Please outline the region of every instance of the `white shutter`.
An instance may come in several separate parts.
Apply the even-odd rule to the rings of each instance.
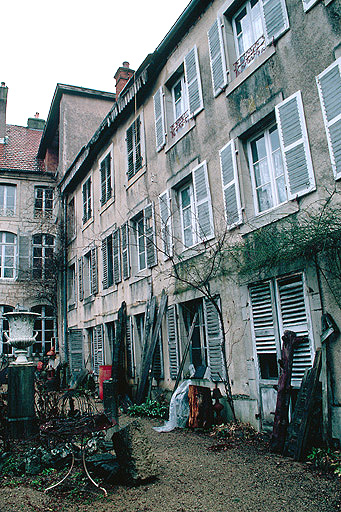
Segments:
[[[165,117],[164,113],[163,92],[162,87],[160,87],[154,96],[154,110],[155,122],[156,144],[156,148],[159,152],[165,144]]]
[[[307,313],[305,301],[303,276],[300,274],[276,280],[277,281],[278,297],[280,314],[281,336],[285,330],[290,330],[295,332],[300,336],[309,337]],[[300,380],[303,376],[306,369],[312,366],[312,360],[313,354],[310,340],[299,344],[295,350],[293,363],[292,378]]]
[[[90,268],[91,276],[91,294],[97,294],[98,292],[98,276],[97,255],[97,249],[98,248],[94,247],[91,250],[91,270]]]
[[[217,96],[227,83],[227,74],[224,50],[223,40],[221,28],[221,23],[219,17],[214,23],[208,32],[208,36],[209,50],[211,70],[213,87],[214,95]]]
[[[83,275],[83,258],[79,258],[78,261],[78,276],[79,294],[79,300],[82,301],[84,297]]]
[[[327,137],[332,167],[335,179],[341,178],[341,57],[319,75],[316,78],[318,87]]]
[[[199,65],[197,50],[196,45],[185,57],[184,64],[188,95],[189,106],[190,114],[195,115],[203,108],[203,101],[201,83]]]
[[[283,32],[289,28],[289,23],[285,0],[262,0],[263,13],[265,22],[267,41],[268,45],[273,39],[277,39]]]
[[[103,325],[98,325],[93,328],[92,349],[92,367],[95,375],[99,375],[99,366],[104,365],[104,357],[103,334]]]
[[[170,190],[167,190],[159,196],[160,219],[161,223],[161,234],[163,253],[163,259],[165,260],[172,256],[173,252],[172,237],[172,219],[171,215],[170,194]]]
[[[222,346],[223,339],[221,326],[219,316],[217,310],[211,301],[206,298],[204,300],[205,326],[208,348],[208,361],[211,379],[214,381],[220,381],[226,378],[223,355],[223,351],[226,348]],[[218,305],[220,308],[220,299],[217,297]]]
[[[304,11],[307,12],[312,6],[316,4],[319,0],[302,0],[303,4]]]
[[[127,315],[126,325],[126,344],[127,366],[127,373],[129,378],[134,378],[135,376],[135,359],[134,354],[133,331],[132,317]]]
[[[193,183],[195,202],[196,218],[198,235],[200,240],[206,240],[214,236],[214,229],[212,208],[209,184],[208,179],[207,166],[205,161],[193,170]]]
[[[68,329],[68,338],[69,360],[69,365],[71,374],[78,373],[82,370],[84,366],[83,355],[83,334],[81,329]]]
[[[30,267],[31,269],[30,261],[30,257],[31,237],[27,235],[19,235],[17,238],[17,243],[19,243],[18,252],[17,251],[18,267],[17,274],[19,280],[25,280],[30,279],[31,274],[30,273]]]
[[[146,255],[147,267],[150,268],[157,264],[156,236],[155,224],[154,205],[153,203],[149,203],[144,210],[144,230],[146,245],[145,243],[146,251]]]
[[[277,354],[277,349],[274,314],[273,308],[274,300],[272,294],[270,282],[263,282],[259,284],[251,286],[249,291],[250,295],[253,330],[257,355],[262,354]]]
[[[224,200],[225,214],[228,229],[230,229],[242,223],[242,213],[240,193],[235,147],[234,138],[229,143],[220,150],[220,159],[222,178]]]
[[[288,198],[291,199],[301,196],[315,189],[315,182],[309,146],[307,131],[304,116],[301,92],[299,91],[294,94],[275,107],[282,151],[284,155],[285,168],[288,190]]]
[[[120,231],[121,230],[117,229],[113,232],[113,267],[114,283],[117,284],[121,281],[121,261],[120,240]]]
[[[129,226],[128,222],[127,222],[122,225],[121,229],[121,233],[122,255],[122,269],[123,279],[126,279],[130,277],[130,267],[129,244]]]
[[[102,268],[103,278],[102,282],[103,286],[103,290],[108,288],[108,262],[107,257],[108,259],[107,252],[107,238],[103,240],[102,241],[102,261],[103,263]]]
[[[178,340],[177,321],[176,306],[172,305],[167,308],[167,321],[168,343],[169,360],[170,370],[170,375],[171,379],[176,380],[179,368]]]

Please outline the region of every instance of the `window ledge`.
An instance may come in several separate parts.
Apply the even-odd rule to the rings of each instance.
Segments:
[[[146,167],[144,164],[143,166],[133,177],[128,180],[126,186],[126,190],[128,190],[131,186],[135,184],[135,183],[140,177],[146,173]]]
[[[167,141],[165,148],[165,154],[184,137],[190,131],[195,127],[196,123],[195,118],[193,118],[188,121],[187,125],[180,130],[179,131],[176,136],[171,139],[173,140]],[[170,133],[168,130],[168,137],[170,136],[169,133]]]
[[[100,215],[101,215],[115,202],[115,198],[113,197],[112,197],[103,205],[101,205],[100,210]]]
[[[94,294],[89,296],[83,299],[83,305],[86,305],[91,303],[94,302],[95,298]]]
[[[243,225],[241,234],[245,235],[265,226],[275,222],[295,213],[300,210],[298,202],[294,199],[295,200],[288,201],[272,208],[272,209],[260,213],[248,219],[247,223]]]
[[[85,222],[87,223],[83,224],[82,228],[82,232],[83,231],[88,228],[92,223],[93,225],[94,220],[93,216],[92,218]]]
[[[68,306],[68,312],[72,311],[72,310],[76,309],[76,304],[74,303],[70,304]]]
[[[226,89],[226,97],[227,97],[246,80],[260,67],[274,54],[276,53],[276,49],[274,45],[272,45],[267,47],[265,51],[258,57],[241,73],[229,83]]]

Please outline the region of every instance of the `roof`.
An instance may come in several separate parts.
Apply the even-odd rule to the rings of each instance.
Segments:
[[[64,94],[74,95],[110,101],[112,104],[115,100],[115,93],[101,91],[82,87],[63,84],[58,83],[56,87],[43,133],[38,151],[38,156],[44,159],[47,148],[54,138],[59,122],[59,113],[60,115],[59,107],[61,99]]]
[[[0,171],[8,170],[13,171],[45,172],[44,162],[37,158],[37,154],[42,134],[41,130],[32,129],[25,127],[13,125],[6,125],[6,143],[0,145]]]

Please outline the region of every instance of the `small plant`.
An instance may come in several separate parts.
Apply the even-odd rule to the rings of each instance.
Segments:
[[[142,416],[146,417],[155,418],[168,419],[168,405],[164,403],[161,403],[155,400],[148,400],[140,405],[133,405],[128,408],[128,414],[131,416]]]
[[[314,467],[323,471],[332,472],[336,475],[341,478],[341,452],[338,450],[333,450],[329,448],[316,448],[314,447],[308,455],[307,458]]]

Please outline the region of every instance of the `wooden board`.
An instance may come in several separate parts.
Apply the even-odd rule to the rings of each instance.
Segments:
[[[190,411],[189,416],[189,428],[211,428],[213,421],[213,408],[210,388],[205,387],[201,386],[190,385],[188,394]]]

